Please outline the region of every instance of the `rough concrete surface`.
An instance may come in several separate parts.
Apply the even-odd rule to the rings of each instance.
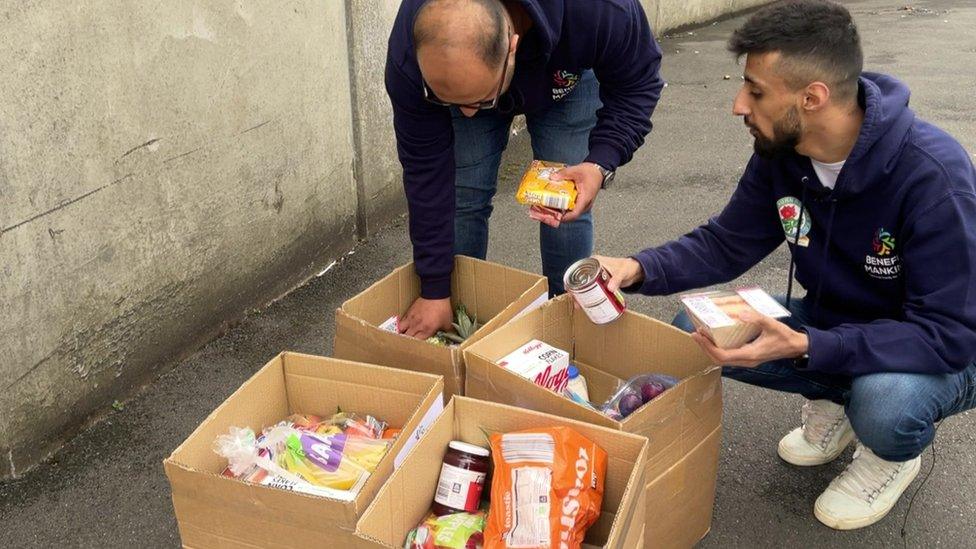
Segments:
[[[161,462],[211,411],[256,370],[282,349],[328,354],[333,330],[333,310],[342,302],[411,257],[405,226],[402,220],[363,243],[335,267],[264,310],[249,315],[244,322],[193,354],[111,415],[75,438],[49,462],[19,479],[0,485],[0,546],[177,546],[179,540]],[[907,496],[878,526],[840,534],[820,525],[812,515],[813,500],[849,458],[849,452],[831,466],[798,470],[779,461],[774,452],[778,438],[798,423],[800,400],[726,381],[725,425],[713,530],[700,546],[887,547],[897,545],[913,546],[976,547],[976,479],[972,476],[976,435],[972,414],[953,417],[939,429],[936,467],[914,503],[904,541],[899,532],[908,507]],[[705,220],[724,205],[750,153],[750,138],[729,111],[741,70],[724,51],[724,41],[738,19],[664,38],[666,90],[648,143],[620,173],[615,188],[601,195],[596,210],[598,252],[621,255],[667,240]],[[902,10],[904,3],[871,0],[848,2],[862,29],[868,67],[902,77],[914,90],[913,106],[921,116],[951,131],[971,153],[976,153],[976,102],[971,91],[976,88],[976,2],[959,0],[913,2],[911,10]],[[490,259],[538,272],[537,229],[511,197],[529,154],[526,139],[516,139],[505,159],[492,229]],[[773,291],[785,289],[787,258],[781,249],[743,278]],[[674,298],[636,298],[630,301],[635,309],[666,320],[678,309]],[[922,474],[907,492],[913,494],[932,463],[932,453],[925,453]],[[20,261],[29,260],[25,244]]]
[[[356,177],[359,193],[359,214],[358,236],[364,238],[387,226],[407,208],[401,182],[401,167],[397,158],[394,131],[391,122],[391,107],[384,83],[387,43],[400,2],[377,2],[373,0],[345,0],[350,56],[350,78],[353,94],[352,101],[356,143]]]
[[[340,3],[307,1],[211,2],[185,1],[162,5],[118,1],[45,1],[5,3],[0,9],[0,221],[0,477],[17,474],[40,459],[91,414],[98,413],[216,335],[222,323],[273,300],[314,274],[313,268],[351,248],[355,236],[356,210],[344,10]]]

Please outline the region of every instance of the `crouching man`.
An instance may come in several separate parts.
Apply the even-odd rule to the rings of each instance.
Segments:
[[[857,29],[845,7],[826,1],[803,0],[780,3],[756,13],[730,40],[730,51],[745,58],[744,84],[734,100],[733,114],[741,116],[755,140],[755,152],[729,203],[717,217],[679,239],[626,258],[599,258],[613,275],[611,286],[650,295],[666,295],[731,281],[751,268],[786,240],[791,255],[790,276],[807,290],[805,297],[783,300],[793,315],[784,323],[759,315],[742,318],[763,328],[759,338],[739,349],[723,351],[698,332],[692,336],[723,369],[725,377],[806,397],[801,426],[780,440],[778,454],[796,466],[821,465],[836,459],[851,442],[858,442],[852,463],[818,497],[814,510],[819,521],[838,530],[870,526],[885,516],[917,475],[922,451],[932,442],[938,421],[976,406],[976,172],[967,152],[948,134],[918,118],[908,106],[909,88],[890,76],[862,72],[862,53]],[[683,315],[674,323],[693,332]]]

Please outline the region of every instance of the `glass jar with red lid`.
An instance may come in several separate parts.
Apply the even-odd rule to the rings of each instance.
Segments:
[[[489,467],[489,450],[475,445],[459,441],[451,441],[444,457],[435,495],[432,511],[439,516],[462,512],[476,512],[480,506],[480,501]]]

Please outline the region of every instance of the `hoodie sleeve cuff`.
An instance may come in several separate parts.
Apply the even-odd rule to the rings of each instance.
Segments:
[[[838,367],[843,363],[844,347],[843,340],[840,335],[829,330],[816,329],[808,326],[805,330],[807,334],[809,343],[809,364],[808,369],[826,373],[838,373],[842,370]]]
[[[591,146],[589,153],[584,162],[588,162],[597,164],[608,170],[615,171],[623,162],[620,151],[610,144],[596,143]]]
[[[451,295],[451,275],[441,277],[435,277],[421,278],[421,297],[428,299],[438,299],[449,298]]]
[[[646,295],[665,295],[669,293],[667,284],[667,280],[656,258],[648,249],[631,257],[641,265],[643,272],[643,281],[626,288],[622,288],[622,291],[629,293],[640,293]]]

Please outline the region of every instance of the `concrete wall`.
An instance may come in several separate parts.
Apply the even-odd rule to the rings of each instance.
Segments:
[[[703,23],[723,16],[755,7],[769,2],[772,0],[641,0],[656,32],[660,34],[680,27]]]
[[[406,210],[383,78],[387,37],[398,7],[396,0],[173,0],[162,4],[107,0],[33,0],[0,6],[0,189],[0,441],[0,479],[17,475],[46,455],[90,418],[217,334],[223,324],[285,292]],[[642,0],[657,34],[759,4],[764,0]]]
[[[389,100],[385,92],[384,71],[389,34],[399,7],[399,2],[390,0],[347,0],[347,23],[349,34],[351,77],[353,88],[352,104],[357,156],[356,161],[356,172],[359,191],[359,236],[363,238],[383,227],[406,210],[406,203],[401,183],[401,167],[397,157]]]
[[[88,416],[130,393],[160,369],[214,336],[222,323],[289,290],[326,261],[354,245],[356,210],[345,12],[342,2],[305,0],[131,2],[124,0],[36,0],[0,6],[0,217],[0,478],[20,472],[50,451]]]

